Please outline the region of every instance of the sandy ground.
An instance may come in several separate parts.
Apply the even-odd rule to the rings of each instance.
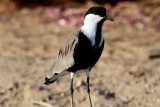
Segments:
[[[57,53],[60,46],[71,33],[79,28],[78,26],[74,27],[61,26],[55,21],[51,21],[46,24],[42,22],[42,19],[47,19],[43,15],[40,20],[35,14],[37,12],[28,9],[24,9],[17,12],[13,12],[12,14],[1,14],[0,35],[0,107],[70,107],[69,84],[69,75],[66,76],[60,79],[53,84],[44,88],[40,86],[43,84],[46,73],[50,68],[52,66],[53,60]],[[160,53],[160,33],[156,31],[151,27],[142,26],[138,24],[131,25],[127,24],[116,24],[116,19],[114,24],[109,23],[105,23],[103,29],[105,41],[105,47],[102,56],[96,66],[92,69],[91,76],[91,94],[93,105],[93,107],[160,107],[160,59],[150,59],[149,55]],[[86,77],[84,73],[75,75],[74,88],[75,89],[74,96],[74,100],[76,107],[89,107],[89,102],[85,88]]]

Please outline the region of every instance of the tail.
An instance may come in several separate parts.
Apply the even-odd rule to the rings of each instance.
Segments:
[[[66,71],[64,71],[60,73],[56,73],[51,77],[47,76],[45,77],[45,81],[44,85],[49,85],[55,82],[58,78],[63,76],[67,74],[69,72]]]

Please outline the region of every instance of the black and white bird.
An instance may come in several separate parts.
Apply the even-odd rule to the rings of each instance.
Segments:
[[[92,107],[92,104],[90,96],[90,89],[89,84],[90,72],[92,68],[96,63],[100,57],[104,47],[104,39],[102,35],[102,27],[103,23],[105,20],[109,20],[114,21],[113,18],[108,15],[105,8],[100,6],[95,6],[93,7],[92,7],[85,13],[84,18],[84,23],[83,25],[75,35],[73,35],[70,37],[68,39],[65,43],[60,49],[58,54],[54,61],[54,63],[50,70],[48,75],[46,76],[44,85],[48,85],[55,82],[58,78],[70,73],[70,77],[71,79],[70,83],[71,101],[71,107],[73,107],[73,80],[75,72],[82,70],[86,71],[87,79],[87,91],[89,98],[90,103],[90,107]]]

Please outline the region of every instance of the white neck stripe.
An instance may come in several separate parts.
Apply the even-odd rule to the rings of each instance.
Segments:
[[[104,18],[98,15],[90,14],[87,15],[86,16],[84,22],[84,24],[81,29],[82,31],[87,37],[91,42],[92,46],[96,45],[95,44],[96,33],[97,29],[97,24]]]

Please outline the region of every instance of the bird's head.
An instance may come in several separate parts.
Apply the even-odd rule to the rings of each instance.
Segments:
[[[93,6],[95,7],[91,7],[86,13],[84,17],[84,21],[86,22],[93,23],[97,23],[102,22],[102,23],[106,20],[114,21],[115,20],[106,13],[106,9],[104,7],[98,6]]]

